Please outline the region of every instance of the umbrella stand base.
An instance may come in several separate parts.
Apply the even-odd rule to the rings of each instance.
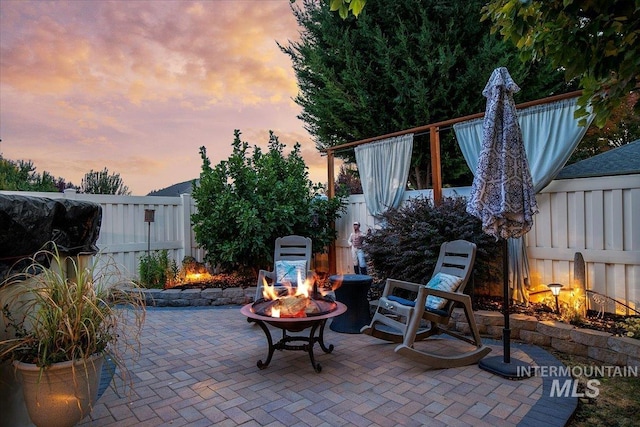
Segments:
[[[531,377],[531,370],[529,364],[519,360],[511,358],[509,363],[505,363],[503,356],[495,356],[480,360],[479,367],[484,370],[508,379],[519,380],[525,379]]]

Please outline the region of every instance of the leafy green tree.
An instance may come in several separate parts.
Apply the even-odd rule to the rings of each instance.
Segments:
[[[86,173],[81,182],[80,188],[80,192],[90,194],[126,195],[132,194],[124,183],[119,173],[110,173],[106,167],[101,171],[96,171],[90,170],[90,172]]]
[[[192,216],[197,243],[207,251],[207,260],[210,264],[230,271],[248,268],[255,270],[271,265],[275,240],[279,236],[297,234],[312,237],[314,252],[322,252],[336,237],[336,232],[329,225],[341,215],[346,203],[342,196],[328,200],[321,196],[321,186],[312,184],[308,177],[308,171],[300,152],[300,145],[296,144],[291,152],[285,156],[284,146],[271,131],[269,136],[268,151],[264,152],[256,145],[250,153],[249,143],[240,140],[240,130],[234,132],[233,151],[229,158],[212,167],[204,146],[200,148],[202,163],[199,185],[194,185],[192,194],[198,206],[198,212]]]
[[[518,59],[518,49],[490,34],[490,22],[480,22],[483,0],[444,2],[437,0],[389,1],[369,2],[357,19],[352,16],[342,19],[324,2],[304,0],[291,6],[302,31],[301,40],[280,47],[292,60],[300,90],[295,100],[302,108],[300,118],[320,149],[483,111],[487,102],[481,93],[492,71],[499,66],[506,66],[522,90],[517,96],[517,103],[571,90],[564,82],[562,73],[549,67],[546,63],[524,64]],[[471,183],[472,176],[454,139],[453,132],[441,132],[441,146],[443,181],[447,184]],[[420,135],[415,138],[409,181],[414,189],[428,188],[430,184],[429,135]],[[348,161],[354,160],[352,151],[338,154]]]
[[[640,115],[636,114],[633,105],[637,104],[638,93],[630,95],[617,107],[612,112],[607,122],[604,127],[591,126],[567,163],[569,164],[586,159],[609,150],[635,141],[640,138]]]
[[[586,107],[590,102],[596,115],[594,121],[598,127],[603,127],[611,114],[627,95],[640,89],[640,7],[637,0],[551,0],[547,1],[515,0],[492,0],[483,10],[483,17],[493,21],[492,30],[498,32],[520,49],[522,60],[528,63],[533,60],[548,60],[556,67],[564,69],[566,80],[579,79],[584,94],[579,101],[578,116],[582,117],[588,114]],[[636,114],[640,106],[635,102]]]
[[[36,172],[36,168],[32,161],[19,160],[15,161],[3,158],[0,154],[0,190],[15,191],[24,191],[55,192],[62,191],[66,188],[72,188],[73,184],[67,184],[63,178],[55,178],[49,172],[45,171],[41,174]]]
[[[328,0],[330,4],[330,11],[338,11],[339,15],[344,19],[351,13],[356,17],[360,14],[366,4],[366,0]]]

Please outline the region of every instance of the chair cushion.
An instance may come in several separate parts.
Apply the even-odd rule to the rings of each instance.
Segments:
[[[443,273],[436,273],[426,285],[427,288],[439,290],[448,292],[452,292],[456,290],[462,282],[462,278],[456,276]],[[448,301],[446,299],[430,295],[428,295],[425,306],[429,310],[442,310]]]
[[[297,284],[298,280],[298,273],[300,273],[301,280],[305,281],[307,271],[306,260],[280,260],[275,262],[276,282],[280,284],[286,283],[291,284]]]
[[[388,298],[386,299],[397,302],[403,305],[408,306],[414,307],[416,303],[415,301],[408,300],[394,295],[390,295],[386,297]]]
[[[402,298],[397,296],[391,295],[387,297],[388,300],[397,302],[398,303],[407,306],[415,307],[416,301],[413,301]],[[445,317],[448,316],[448,312],[440,309],[432,309],[428,307],[426,307],[427,311],[428,311],[437,315]]]

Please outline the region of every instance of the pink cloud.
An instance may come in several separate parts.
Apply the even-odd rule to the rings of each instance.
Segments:
[[[206,145],[213,163],[224,159],[230,154],[234,128],[239,128],[247,135],[266,135],[271,128],[290,146],[299,141],[314,181],[326,182],[326,165],[297,117],[301,110],[291,100],[297,93],[297,86],[289,58],[275,45],[298,38],[297,25],[286,0],[253,2],[216,0],[199,2],[177,1],[25,1],[0,3],[0,48],[2,144],[0,150],[5,157],[13,159],[32,159],[39,171],[45,170],[78,184],[85,172],[105,167],[120,174],[136,195],[199,176],[200,169],[199,146]]]

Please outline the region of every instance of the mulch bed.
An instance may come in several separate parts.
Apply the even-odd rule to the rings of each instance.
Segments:
[[[580,322],[569,322],[573,325],[581,328],[597,330],[614,334],[615,335],[622,335],[626,332],[624,328],[618,325],[619,322],[623,322],[627,317],[609,313],[605,313],[599,316],[597,311],[588,310],[586,315]],[[553,309],[544,304],[538,303],[531,303],[527,305],[523,304],[510,304],[510,313],[530,315],[535,317],[539,320],[547,320],[564,321],[561,316],[555,313]],[[478,310],[497,311],[502,312],[502,307],[503,299],[500,297],[475,296],[474,301],[474,310]]]

